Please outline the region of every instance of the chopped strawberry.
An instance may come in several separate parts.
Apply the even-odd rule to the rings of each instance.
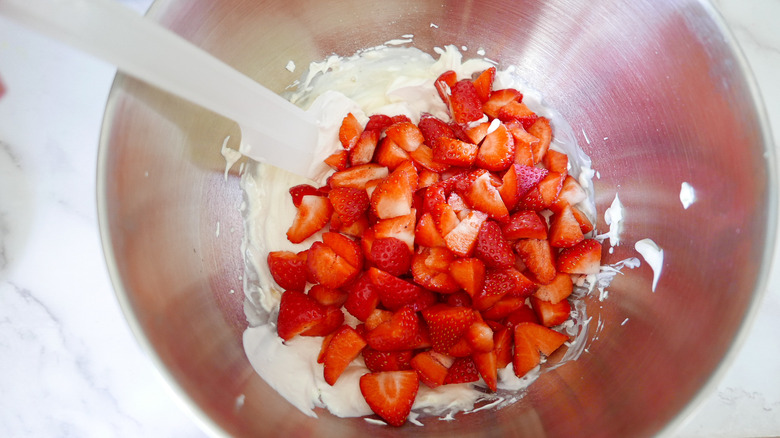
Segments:
[[[530,306],[523,304],[524,305],[515,310],[507,316],[505,322],[508,327],[512,328],[519,324],[523,322],[529,322],[539,324],[539,320],[534,310]]]
[[[290,290],[283,293],[281,298],[278,318],[277,323],[277,333],[283,340],[288,340],[302,333],[321,322],[325,317],[326,311],[325,307],[312,298],[301,292]]]
[[[477,91],[477,94],[481,102],[487,102],[490,97],[492,89],[493,83],[496,73],[496,67],[490,67],[481,73],[473,82]]]
[[[334,211],[338,214],[344,225],[350,225],[362,217],[369,207],[369,199],[365,190],[355,188],[343,187],[339,187],[331,190],[328,195],[330,201]]]
[[[503,106],[498,112],[497,118],[505,122],[512,120],[516,120],[520,122],[526,130],[538,119],[538,116],[529,108],[523,103],[519,101],[512,101]]]
[[[454,230],[459,225],[460,220],[452,207],[448,203],[444,202],[437,205],[432,209],[431,214],[432,219],[440,235],[444,237]],[[445,243],[446,245],[446,238]]]
[[[450,348],[446,354],[455,358],[466,357],[470,357],[475,353],[471,345],[468,341],[465,336],[464,336],[459,339],[457,343]]]
[[[495,392],[497,389],[497,353],[494,349],[489,352],[475,353],[472,356],[476,369],[490,390]]]
[[[365,128],[366,131],[372,130],[381,133],[388,127],[394,123],[390,116],[380,114],[376,114],[370,116]]]
[[[553,172],[562,173],[560,174],[568,173],[568,156],[564,153],[558,151],[552,150],[548,150],[544,156],[542,160],[543,165],[550,171]]]
[[[332,306],[325,306],[325,315],[323,319],[313,326],[301,333],[300,336],[316,337],[327,336],[335,331],[344,324],[345,317],[343,312],[339,306],[330,305]]]
[[[322,195],[319,190],[315,187],[308,184],[302,184],[291,187],[289,190],[293,203],[296,208],[299,208],[302,200],[303,196],[310,195]]]
[[[366,342],[351,326],[345,325],[338,329],[326,347],[323,360],[325,381],[331,386],[335,384],[337,380],[350,363],[357,357],[366,345]]]
[[[556,266],[560,272],[572,274],[596,274],[600,271],[600,266],[602,246],[598,241],[591,239],[587,239],[570,248],[565,248],[559,253]]]
[[[514,163],[515,155],[515,150],[514,139],[504,124],[499,124],[495,130],[487,134],[480,146],[476,159],[476,165],[482,168],[492,171],[502,171],[506,169]]]
[[[307,278],[306,253],[301,253],[297,254],[289,251],[273,251],[268,254],[267,261],[271,275],[279,286],[286,290],[293,290],[302,292],[306,286]]]
[[[346,170],[349,166],[349,151],[342,149],[335,152],[325,159],[324,163],[331,167],[333,169],[337,171]]]
[[[471,297],[468,293],[461,289],[460,291],[446,295],[445,303],[450,306],[455,307],[472,307],[472,302]]]
[[[355,241],[337,232],[327,232],[322,235],[323,243],[332,249],[337,255],[345,260],[358,271],[362,270],[363,262],[363,253],[359,244]]]
[[[540,140],[529,133],[524,129],[522,124],[516,120],[511,120],[504,122],[512,135],[515,143],[515,163],[523,165],[532,166],[536,163],[534,159],[534,150],[539,148],[538,147]]]
[[[544,117],[539,117],[530,127],[526,128],[530,134],[539,139],[539,143],[533,146],[534,163],[537,163],[541,161],[549,148],[553,136],[549,120]]]
[[[411,269],[415,282],[427,289],[437,292],[447,294],[457,292],[460,288],[459,284],[449,275],[449,266],[455,260],[455,256],[451,252],[445,248],[436,247],[430,248],[426,247],[422,247],[414,255],[412,259]]]
[[[564,299],[554,304],[548,301],[541,300],[535,296],[531,296],[530,299],[531,305],[537,316],[541,324],[547,327],[552,327],[561,324],[570,318],[571,306],[568,300]]]
[[[562,188],[566,175],[550,172],[540,181],[538,185],[530,190],[524,199],[520,201],[519,208],[539,211],[549,208],[555,203]]]
[[[548,301],[555,304],[569,297],[573,291],[573,283],[570,275],[559,271],[552,282],[546,285],[540,285],[534,295],[541,300]]]
[[[335,172],[329,179],[328,183],[331,188],[344,187],[350,187],[354,188],[365,189],[367,182],[378,179],[382,179],[388,176],[389,172],[387,167],[377,164],[371,163],[352,167],[345,170]]]
[[[492,220],[487,220],[482,225],[478,234],[476,244],[474,251],[474,256],[484,262],[485,266],[492,268],[510,267],[515,265],[515,255],[511,247],[505,238],[498,223]]]
[[[453,363],[448,370],[447,376],[445,377],[444,384],[456,384],[474,382],[479,380],[479,374],[476,368],[476,365],[471,357],[458,357]]]
[[[335,330],[334,332],[329,334],[329,335],[323,337],[323,339],[320,350],[318,355],[317,362],[321,364],[324,363],[325,354],[328,345],[335,334]]]
[[[513,360],[514,372],[518,377],[522,377],[537,366],[541,362],[540,352],[546,356],[550,355],[568,340],[568,336],[540,325],[526,322],[517,325],[514,329],[514,348],[515,348]]]
[[[416,193],[423,193],[420,189],[426,188],[440,182],[441,178],[440,174],[424,168],[419,172],[418,183],[418,189]]]
[[[472,309],[460,307],[450,307],[442,304],[438,304],[423,310],[422,314],[429,328],[433,350],[441,353],[445,353],[460,340],[474,321],[474,314]]]
[[[405,306],[414,304],[423,293],[423,289],[417,285],[394,276],[384,271],[371,267],[368,272],[369,277],[374,285],[379,295],[380,301],[385,308],[394,311],[399,309]]]
[[[556,274],[555,259],[552,248],[547,240],[539,239],[520,239],[515,244],[515,251],[539,284],[548,284],[554,280]]]
[[[367,332],[375,329],[381,324],[385,322],[390,321],[393,315],[392,311],[376,308],[370,314],[366,320],[364,326]]]
[[[363,131],[363,128],[355,116],[350,112],[343,120],[339,130],[339,139],[344,149],[350,151],[358,141],[360,136]]]
[[[408,215],[411,211],[413,200],[413,194],[417,187],[418,174],[412,163],[408,161],[398,166],[387,178],[381,181],[371,195],[370,204],[373,214],[380,219],[386,219]]]
[[[491,269],[487,271],[483,288],[473,298],[473,305],[476,310],[485,310],[494,305],[505,296],[515,296],[521,298],[531,295],[535,290],[535,285],[518,271],[514,268],[505,268],[501,269]]]
[[[412,368],[416,371],[421,381],[429,387],[434,388],[443,385],[448,372],[448,367],[453,364],[453,359],[449,357],[431,350],[429,350],[417,354],[412,358],[411,363]]]
[[[498,188],[499,193],[508,211],[513,211],[520,199],[517,171],[515,165],[509,167],[502,177],[502,183]]]
[[[420,167],[435,172],[440,173],[448,169],[449,164],[438,161],[434,158],[434,153],[432,148],[425,144],[423,144],[414,151],[409,154],[411,159]]]
[[[330,288],[338,288],[354,279],[360,273],[360,268],[353,265],[346,259],[337,253],[327,244],[317,241],[312,246],[308,251],[307,258],[307,265],[309,273],[316,282]]]
[[[424,143],[425,139],[417,126],[410,122],[400,122],[392,125],[385,130],[385,135],[389,138],[401,148],[408,152],[414,152],[418,147]]]
[[[307,293],[311,297],[324,306],[332,306],[341,307],[346,301],[348,296],[347,292],[337,289],[328,288],[320,284],[316,284],[311,287]]]
[[[589,218],[581,210],[576,207],[572,206],[572,211],[576,219],[580,226],[582,232],[585,234],[589,233],[594,230],[593,224]]]
[[[575,245],[585,239],[579,223],[575,217],[571,208],[568,204],[564,204],[561,210],[553,215],[550,222],[549,239],[550,245],[557,248],[567,248]]]
[[[450,268],[450,273],[453,279],[472,297],[478,293],[483,288],[486,270],[484,264],[481,260],[474,258],[462,258],[451,263]]]
[[[450,102],[449,97],[451,88],[455,85],[457,81],[457,77],[455,71],[449,70],[440,75],[434,83],[434,85],[438,92],[440,97],[445,104],[449,106]]]
[[[497,118],[498,116],[499,110],[507,104],[514,101],[521,101],[523,96],[517,89],[503,89],[501,90],[494,90],[487,101],[482,105],[482,111],[491,118]]]
[[[444,236],[446,247],[455,254],[461,257],[465,257],[469,256],[475,246],[479,230],[482,224],[487,218],[487,214],[476,210],[468,213],[466,217],[456,225],[457,226]]]
[[[432,142],[433,153],[432,157],[434,161],[460,167],[468,167],[472,165],[477,158],[479,147],[475,144],[462,141],[454,138],[446,137],[441,137]]]
[[[346,290],[347,294],[347,298],[344,304],[346,310],[361,321],[366,321],[379,303],[379,295],[370,278],[367,274],[363,274],[359,279],[348,286]]]
[[[416,371],[406,370],[408,371],[389,371],[365,374],[360,379],[360,390],[371,410],[392,426],[400,427],[404,424],[410,412],[419,388],[419,380]]]
[[[378,164],[386,167],[392,171],[399,165],[406,161],[411,159],[408,152],[405,151],[388,137],[383,137],[380,141],[375,152],[374,161]]]
[[[362,133],[354,146],[349,152],[350,165],[355,166],[369,163],[371,162],[379,140],[380,132],[373,130],[367,130]]]
[[[412,370],[411,363],[413,354],[413,350],[393,351],[379,351],[367,346],[362,353],[366,366],[371,372],[392,371]]]
[[[474,321],[465,334],[465,338],[472,348],[474,352],[482,353],[492,351],[494,347],[493,331],[482,319],[477,312],[476,317],[477,315],[478,320]]]
[[[418,245],[428,247],[445,247],[446,245],[444,240],[437,228],[431,213],[424,213],[417,223],[415,230],[415,243]]]
[[[392,124],[401,123],[411,123],[411,119],[407,116],[403,114],[400,114],[390,117]]]
[[[517,177],[517,182],[518,186],[517,188],[518,196],[521,198],[525,197],[530,191],[548,177],[549,171],[532,166],[526,166],[517,164],[514,166]]]
[[[502,369],[512,362],[513,350],[513,331],[504,326],[494,328],[494,340],[496,359],[496,366],[498,369]]]
[[[551,207],[554,211],[559,209],[557,205],[558,204],[566,203],[573,206],[587,199],[588,195],[579,183],[571,175],[567,175],[564,180],[556,203]]]
[[[408,246],[410,251],[414,250],[415,227],[416,215],[416,210],[414,209],[407,215],[381,220],[374,225],[373,230],[376,238],[388,238],[393,237],[405,242]]]
[[[505,296],[487,309],[480,311],[483,317],[488,320],[499,321],[504,319],[514,311],[524,306],[525,298],[523,298],[512,296]]]
[[[538,239],[547,239],[547,227],[545,219],[536,212],[531,210],[521,210],[511,215],[508,222],[502,225],[502,230],[506,238],[511,241],[514,240],[527,238]]]
[[[325,227],[331,217],[333,209],[327,197],[312,195],[305,195],[302,198],[295,217],[291,226],[286,234],[289,241],[293,243],[300,243],[311,236],[318,231]]]
[[[490,122],[484,122],[478,124],[474,126],[468,127],[464,129],[464,133],[468,140],[475,145],[479,145],[485,138],[488,134],[491,124]]]
[[[427,145],[433,148],[435,140],[436,140],[442,137],[449,138],[455,138],[455,134],[448,124],[432,115],[427,113],[422,113],[418,126],[424,138]]]
[[[374,265],[378,268],[385,271],[394,276],[401,276],[407,273],[411,265],[412,255],[406,243],[393,237],[376,239],[373,244],[371,249],[370,258]]]
[[[381,323],[373,329],[367,332],[366,336],[366,340],[369,346],[374,349],[380,351],[395,351],[410,350],[414,348],[420,324],[416,313],[411,307],[407,306],[393,313],[389,320]]]
[[[491,176],[489,172],[483,170],[474,173],[472,177],[473,181],[466,191],[463,192],[463,197],[470,206],[475,209],[485,213],[491,217],[502,221],[508,218],[509,213],[498,190],[493,184]]]
[[[452,88],[451,86],[449,104],[452,118],[455,123],[460,124],[466,124],[478,120],[483,117],[482,102],[475,86],[470,80],[464,79],[459,81]]]

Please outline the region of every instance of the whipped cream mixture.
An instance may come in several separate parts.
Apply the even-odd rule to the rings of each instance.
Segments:
[[[282,292],[273,281],[266,263],[267,252],[284,250],[299,251],[307,248],[321,236],[317,234],[299,245],[293,244],[286,239],[285,233],[296,213],[287,191],[292,185],[311,182],[276,168],[253,162],[243,172],[245,235],[243,249],[246,263],[245,286],[245,311],[249,324],[243,338],[246,354],[257,373],[292,404],[307,415],[316,416],[315,408],[323,408],[338,416],[347,417],[368,415],[372,412],[360,393],[358,379],[367,370],[361,358],[356,359],[332,387],[325,382],[321,365],[315,362],[323,339],[316,337],[296,337],[284,343],[276,332],[275,321]],[[495,65],[484,59],[463,60],[460,52],[454,45],[436,50],[438,59],[415,48],[383,46],[363,51],[352,57],[342,58],[335,55],[320,63],[313,63],[305,76],[288,96],[292,102],[316,114],[320,128],[320,138],[316,151],[321,160],[340,148],[338,129],[345,115],[351,111],[363,125],[371,114],[406,115],[416,124],[424,111],[449,121],[447,109],[434,88],[433,82],[443,71],[454,70],[461,79]],[[456,412],[499,407],[513,403],[548,365],[544,364],[521,378],[515,377],[511,364],[499,372],[498,393],[486,392],[484,383],[447,385],[433,389],[421,384],[410,418],[411,423],[421,425],[419,419],[429,415],[451,420]],[[590,197],[579,206],[592,220],[595,216],[591,161],[577,145],[572,128],[555,112],[543,106],[541,96],[520,83],[513,66],[496,74],[495,89],[514,87],[524,93],[524,102],[537,113],[551,119],[554,132],[552,148],[566,153],[569,157],[572,177],[576,177]],[[562,327],[572,338],[561,362],[575,359],[585,350],[589,321],[583,300],[574,300],[571,319]],[[597,279],[591,277],[583,286],[576,288],[574,298],[584,296],[596,286]],[[325,164],[319,164],[316,170],[319,184],[323,184],[331,171]],[[358,321],[345,311],[346,323],[356,325]],[[613,277],[622,266],[609,269]],[[616,235],[609,238],[615,243],[620,240]]]

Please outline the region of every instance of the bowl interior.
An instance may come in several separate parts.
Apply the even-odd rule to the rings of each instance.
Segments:
[[[651,289],[653,273],[646,263],[615,278],[606,300],[588,297],[591,343],[580,359],[542,375],[520,402],[503,409],[456,415],[456,421],[427,421],[425,427],[378,428],[360,419],[338,419],[323,411],[316,420],[295,410],[252,371],[241,346],[244,327],[241,192],[236,171],[224,178],[225,164],[219,149],[227,134],[237,148],[238,130],[234,123],[123,75],[117,76],[107,109],[100,152],[98,183],[101,228],[113,281],[131,324],[170,379],[214,427],[237,436],[344,436],[425,434],[433,437],[526,434],[533,436],[641,436],[659,433],[693,400],[722,363],[754,304],[767,270],[775,216],[773,157],[758,105],[742,63],[708,4],[697,1],[540,0],[442,3],[428,0],[310,2],[303,0],[169,0],[156,2],[148,15],[280,94],[309,63],[333,54],[345,55],[412,33],[415,46],[427,51],[446,44],[468,47],[466,58],[480,47],[503,67],[515,64],[518,74],[574,127],[580,145],[593,161],[598,212],[603,213],[617,193],[626,209],[621,245],[605,257],[607,264],[637,256],[633,242],[650,237],[664,249],[663,271],[655,293]],[[686,210],[678,199],[683,181],[694,187],[697,201]],[[294,74],[284,68],[290,60],[300,67]],[[599,217],[598,230],[608,228]]]

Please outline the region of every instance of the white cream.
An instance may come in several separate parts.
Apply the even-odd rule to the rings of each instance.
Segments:
[[[609,208],[605,211],[604,216],[605,223],[609,226],[609,230],[607,233],[599,235],[597,239],[602,240],[609,239],[610,247],[609,252],[612,253],[615,246],[620,246],[620,234],[622,230],[624,215],[624,208],[617,193],[616,194]]]
[[[688,209],[696,200],[696,196],[694,188],[687,182],[683,182],[681,185],[681,188],[679,197],[684,209]]]
[[[652,240],[648,238],[635,242],[635,250],[640,253],[653,271],[652,291],[655,292],[658,281],[662,272],[663,264],[663,250]]]
[[[244,347],[251,364],[258,374],[292,404],[308,415],[316,416],[314,408],[326,408],[335,415],[346,417],[367,415],[371,413],[359,390],[358,379],[366,370],[361,358],[356,360],[332,387],[324,381],[321,365],[316,362],[322,339],[298,337],[284,343],[276,334],[275,321],[281,293],[271,279],[266,262],[267,253],[272,250],[299,251],[308,248],[318,235],[298,245],[288,242],[285,233],[296,212],[289,198],[288,187],[309,182],[300,177],[260,163],[251,163],[243,174],[245,233],[243,248],[246,264],[245,291],[247,298],[244,307],[250,325],[244,334]],[[453,46],[435,49],[439,59],[416,49],[401,47],[367,49],[348,59],[332,56],[322,63],[312,63],[307,75],[289,95],[289,99],[317,116],[321,134],[316,153],[321,160],[339,149],[338,132],[343,117],[351,111],[362,124],[366,123],[369,114],[405,115],[416,123],[424,111],[448,121],[448,111],[432,84],[434,79],[447,70],[454,70],[459,77],[469,77],[492,66],[491,62],[480,59],[463,60],[460,52]],[[421,385],[411,416],[418,425],[420,414],[451,418],[456,412],[473,410],[485,402],[503,406],[513,403],[548,365],[538,368],[522,378],[516,378],[511,366],[499,371],[498,394],[490,394],[478,388],[486,385],[481,381],[475,384],[449,385],[434,389]],[[590,167],[590,160],[578,146],[572,128],[556,113],[544,107],[540,95],[517,81],[514,67],[496,73],[495,88],[513,87],[523,91],[525,102],[538,113],[550,118],[555,135],[552,147],[569,155],[572,175],[578,178],[590,197],[579,206],[592,218],[596,214],[591,179],[594,173]],[[588,320],[583,300],[577,300],[573,319],[564,329],[575,338],[563,360],[576,359],[584,349]],[[331,170],[323,164],[316,169],[318,183],[324,183]]]

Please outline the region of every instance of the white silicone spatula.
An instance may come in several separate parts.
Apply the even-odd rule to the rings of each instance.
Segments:
[[[221,61],[152,21],[140,16],[113,0],[0,0],[0,13],[39,32],[62,41],[116,65],[119,70],[233,120],[240,124],[242,135],[240,150],[244,155],[308,178],[318,133],[314,117]]]

